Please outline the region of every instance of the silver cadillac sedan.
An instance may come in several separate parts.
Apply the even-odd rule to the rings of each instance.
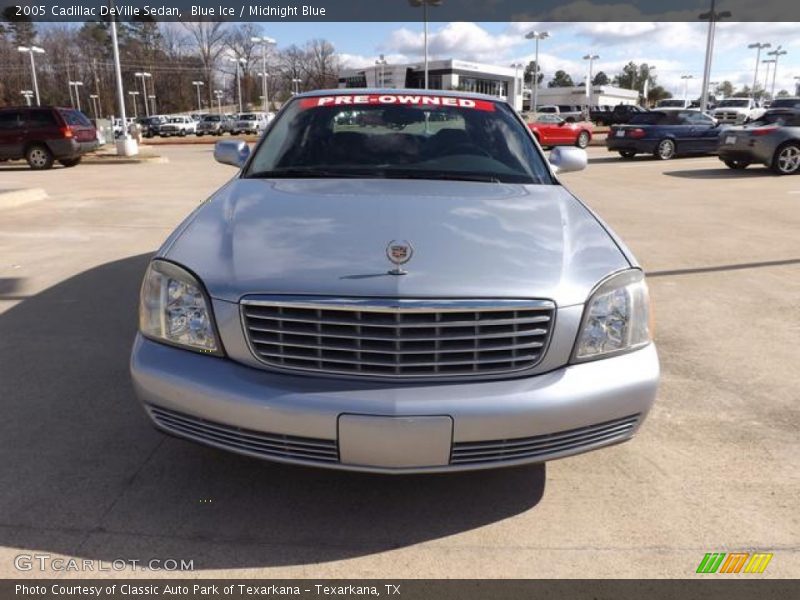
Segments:
[[[559,173],[585,168],[586,153],[576,148],[555,148],[547,159],[523,121],[507,103],[495,97],[437,91],[341,90],[296,95],[281,111],[252,152],[241,140],[217,143],[216,160],[239,167],[238,174],[198,208],[169,237],[150,263],[141,289],[139,331],[132,350],[131,371],[136,392],[156,427],[167,433],[221,449],[279,462],[385,473],[437,472],[489,468],[552,460],[631,439],[641,425],[656,396],[660,368],[651,333],[648,293],[642,270],[621,240],[559,181]]]

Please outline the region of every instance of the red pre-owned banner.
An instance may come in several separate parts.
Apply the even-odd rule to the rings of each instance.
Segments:
[[[391,94],[343,94],[305,98],[301,100],[301,107],[305,109],[328,106],[386,105],[441,106],[445,107],[466,108],[485,111],[495,111],[494,102],[461,97],[425,95]]]

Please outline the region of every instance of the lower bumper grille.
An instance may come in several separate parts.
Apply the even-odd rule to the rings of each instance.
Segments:
[[[542,300],[440,300],[277,297],[273,299],[245,300],[242,304],[243,323],[253,353],[261,362],[278,368],[360,376],[431,378],[500,375],[532,368],[543,359],[555,314],[554,303]]]
[[[534,458],[569,451],[574,451],[597,444],[608,443],[627,437],[636,427],[640,416],[638,414],[615,420],[581,428],[550,434],[531,437],[481,442],[458,442],[453,444],[451,463],[453,465],[508,461]]]
[[[268,458],[282,458],[329,463],[338,463],[338,449],[336,441],[257,432],[212,422],[189,415],[150,405],[148,409],[155,422],[165,429],[178,435],[230,450],[252,454]]]

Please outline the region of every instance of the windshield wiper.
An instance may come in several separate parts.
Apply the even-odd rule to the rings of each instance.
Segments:
[[[368,176],[368,175],[344,171],[302,167],[284,168],[273,170],[258,171],[253,173],[249,173],[244,177],[249,178],[363,178]]]
[[[470,173],[440,173],[420,171],[408,172],[399,172],[388,170],[384,172],[385,178],[406,179],[446,180],[451,181],[463,181],[493,183],[501,183],[500,179],[493,175],[485,175]]]

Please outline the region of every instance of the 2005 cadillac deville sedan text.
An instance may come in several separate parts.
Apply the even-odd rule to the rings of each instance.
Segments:
[[[214,152],[218,161],[241,167],[241,172],[198,208],[171,235],[149,265],[141,291],[139,332],[132,351],[131,370],[136,391],[157,428],[176,436],[247,455],[291,463],[390,473],[449,471],[546,461],[624,441],[634,435],[654,401],[659,375],[658,357],[651,339],[648,293],[641,268],[620,240],[557,180],[557,173],[584,168],[587,154],[577,148],[557,148],[547,161],[526,126],[508,104],[496,98],[446,92],[339,90],[298,95],[286,105],[251,154],[244,142],[219,142]]]

